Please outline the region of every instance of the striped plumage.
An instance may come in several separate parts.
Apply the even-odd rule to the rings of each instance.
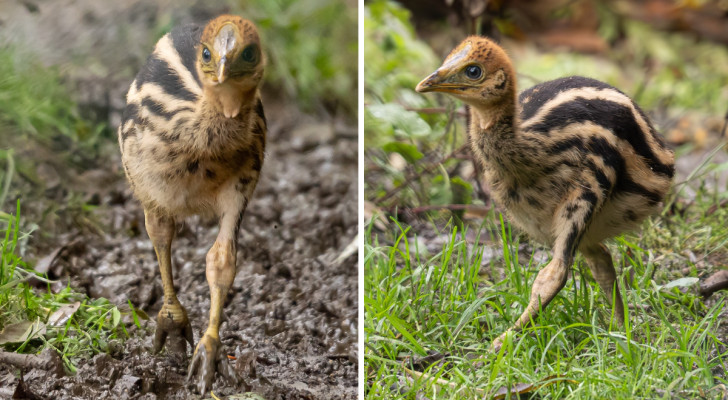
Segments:
[[[199,376],[198,387],[201,392],[209,391],[216,369],[226,368],[224,355],[219,354],[219,324],[224,298],[235,276],[236,236],[244,212],[256,186],[263,162],[267,127],[258,87],[263,75],[264,61],[256,28],[251,22],[236,16],[222,15],[203,26],[187,25],[175,28],[159,40],[153,52],[131,85],[119,132],[123,166],[134,193],[144,207],[147,231],[157,253],[164,290],[164,305],[158,316],[154,347],[157,352],[165,345],[167,337],[184,338],[192,345],[192,333],[186,312],[177,299],[173,285],[170,255],[176,220],[195,213],[219,217],[220,232],[206,259],[208,280],[211,291],[210,322],[195,351],[188,378]]]
[[[674,170],[674,156],[641,109],[627,96],[617,89],[597,80],[580,77],[562,78],[537,85],[516,96],[516,78],[510,60],[502,48],[484,37],[469,37],[453,50],[439,69],[420,83],[416,89],[421,92],[437,91],[448,93],[470,105],[469,137],[472,151],[481,164],[495,200],[506,208],[510,220],[536,241],[551,245],[554,253],[551,262],[540,271],[534,283],[529,304],[512,329],[519,329],[551,301],[564,285],[576,251],[583,254],[596,280],[614,306],[615,320],[621,324],[624,319],[624,310],[611,257],[602,241],[639,226],[644,219],[656,210],[670,188]],[[493,342],[493,348],[499,348],[503,339],[503,334]]]

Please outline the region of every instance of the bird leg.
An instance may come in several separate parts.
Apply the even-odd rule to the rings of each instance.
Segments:
[[[251,188],[232,187],[222,192],[219,197],[223,211],[220,221],[220,231],[214,244],[207,254],[206,261],[206,275],[210,290],[211,299],[209,324],[195,350],[189,369],[187,379],[197,386],[200,393],[205,393],[211,389],[216,371],[221,373],[224,377],[237,383],[237,378],[225,355],[221,350],[219,331],[225,298],[233,282],[236,272],[236,235],[249,197],[257,179],[252,183]]]
[[[616,276],[616,272],[613,265],[612,258],[606,247],[602,244],[583,246],[580,250],[584,256],[594,278],[599,285],[613,308],[614,318],[619,326],[622,326],[624,322],[624,307]]]
[[[569,269],[572,264],[575,251],[593,213],[599,198],[591,190],[581,188],[570,193],[556,210],[553,223],[553,230],[556,234],[553,250],[554,256],[550,263],[539,272],[533,284],[528,305],[515,324],[491,343],[491,350],[495,352],[500,349],[507,333],[511,331],[519,331],[527,323],[537,317],[539,310],[546,307],[555,297],[566,284]]]
[[[173,218],[145,209],[145,221],[146,229],[155,250],[159,266],[164,294],[164,300],[163,305],[158,315],[153,347],[155,353],[159,352],[165,345],[166,339],[170,333],[174,339],[169,350],[173,353],[179,353],[186,354],[186,346],[183,339],[193,346],[193,339],[191,327],[186,311],[177,298],[174,287],[171,260],[171,243],[174,236],[175,223]]]

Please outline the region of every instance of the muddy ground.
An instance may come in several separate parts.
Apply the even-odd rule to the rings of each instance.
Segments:
[[[357,234],[357,151],[356,126],[345,118],[312,116],[301,113],[290,99],[280,98],[276,92],[266,87],[263,94],[269,125],[267,155],[258,187],[245,215],[239,235],[237,275],[226,302],[220,336],[226,353],[238,358],[232,362],[243,381],[235,387],[218,376],[212,391],[218,396],[254,391],[269,399],[348,399],[357,397],[357,252],[347,251]],[[162,303],[162,289],[154,252],[144,230],[143,212],[125,182],[112,136],[99,146],[99,157],[76,157],[72,165],[54,156],[54,150],[29,145],[17,150],[16,156],[32,160],[44,187],[19,177],[14,183],[14,192],[21,200],[25,224],[42,221],[30,241],[27,257],[37,261],[57,283],[51,287],[59,291],[69,282],[72,288],[93,298],[104,297],[119,306],[131,302],[150,316],[139,329],[125,317],[131,338],[108,353],[78,362],[78,373],[57,378],[39,368],[24,372],[29,394],[45,399],[103,399],[107,398],[182,399],[194,397],[184,384],[188,359],[180,360],[163,353],[156,356],[150,352],[157,313]],[[196,343],[207,325],[210,292],[205,277],[205,255],[218,233],[215,222],[190,217],[178,230],[173,247],[174,277],[179,299],[188,311]],[[77,67],[66,71],[71,86],[80,88],[77,97],[87,115],[100,115],[114,130],[130,79],[124,69],[128,67],[111,66],[108,77],[80,74]],[[92,10],[81,19],[57,23],[103,27],[142,11],[122,7],[123,3],[139,8],[144,2],[121,0],[99,15],[94,1],[62,1],[66,4],[39,2],[40,12],[22,1],[2,10],[16,15],[3,14],[3,28],[27,20],[39,25],[55,12],[52,7],[66,6]],[[19,371],[0,365],[0,387],[16,388]],[[33,43],[48,50],[49,59],[64,53],[45,35]],[[67,205],[72,200],[95,206],[92,211],[77,212]],[[97,38],[106,55],[115,38]],[[152,17],[131,20],[152,30]]]

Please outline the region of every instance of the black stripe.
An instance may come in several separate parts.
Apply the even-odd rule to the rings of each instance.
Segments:
[[[603,170],[602,170],[591,160],[586,160],[586,166],[592,173],[595,177],[597,181],[602,192],[606,194],[610,193],[613,183],[609,179]]]
[[[196,65],[198,57],[198,50],[201,51],[200,45],[203,29],[200,25],[189,24],[176,27],[169,33],[173,44],[178,53],[183,64],[192,74],[197,83],[201,86],[201,81],[197,74],[197,69]]]
[[[526,90],[519,95],[519,103],[522,105],[521,116],[523,122],[535,115],[545,103],[552,99],[562,92],[573,89],[587,87],[601,89],[610,89],[619,90],[603,82],[594,79],[577,76],[572,76],[541,83]],[[529,101],[524,104],[523,102],[526,97],[529,97]]]
[[[149,97],[146,97],[142,100],[141,105],[152,113],[161,117],[162,117],[168,121],[172,119],[178,112],[183,111],[194,111],[188,107],[182,107],[172,111],[167,111],[163,104]]]
[[[645,136],[646,132],[643,132],[634,117],[630,108],[608,100],[596,99],[588,100],[578,96],[573,100],[553,108],[543,121],[529,129],[540,132],[548,132],[555,129],[562,129],[571,124],[587,122],[591,122],[610,130],[618,137],[628,142],[633,148],[637,154],[644,158],[649,167],[655,172],[669,177],[673,175],[674,166],[661,163],[647,143]]]
[[[623,170],[624,164],[624,160],[617,149],[610,144],[605,138],[594,136],[589,138],[587,145],[589,150],[594,154],[601,157],[605,166],[610,167],[616,171],[618,176]]]
[[[651,204],[655,205],[662,201],[662,195],[651,191],[628,178],[627,176],[622,176],[618,181],[615,187],[614,194],[623,193],[629,193],[636,194],[640,195],[649,199]]]
[[[267,121],[264,112],[262,101],[259,97],[256,104],[255,112],[262,121],[264,127],[267,127]]]
[[[580,197],[580,199],[587,201],[589,205],[586,210],[586,212],[582,220],[583,224],[582,228],[579,230],[579,222],[575,223],[571,226],[571,230],[566,240],[566,246],[562,255],[565,260],[571,260],[578,246],[578,242],[580,241],[583,234],[586,230],[594,212],[597,201],[597,197],[596,194],[590,191],[584,191]]]
[[[592,206],[596,205],[598,199],[595,193],[591,191],[587,190],[585,190],[580,197],[580,199],[584,200],[591,204]]]
[[[136,124],[139,120],[139,106],[134,103],[127,103],[122,115],[122,119],[121,126],[123,127],[126,122],[130,120]],[[130,129],[122,130],[122,141],[125,141],[131,133],[137,131],[133,125]]]
[[[152,54],[140,71],[136,78],[136,87],[138,91],[146,82],[154,83],[160,86],[163,91],[177,98],[188,101],[194,102],[198,100],[198,96],[185,88],[183,82],[180,77],[170,66],[167,62]]]
[[[570,138],[560,141],[550,146],[547,151],[549,156],[556,155],[571,149],[575,148],[581,152],[584,152],[585,149],[583,141],[580,137],[570,137]]]

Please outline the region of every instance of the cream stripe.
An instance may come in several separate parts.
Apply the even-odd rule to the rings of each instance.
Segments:
[[[632,100],[624,94],[614,89],[601,89],[590,87],[584,87],[580,88],[572,89],[560,93],[545,103],[534,116],[524,121],[520,125],[521,129],[528,129],[532,126],[545,120],[554,108],[574,100],[579,96],[587,100],[593,100],[598,99],[611,101],[628,108],[632,111],[632,115],[642,131],[650,148],[661,163],[668,165],[673,164],[673,158],[668,152],[663,151],[650,132],[649,125],[635,108]]]
[[[184,66],[181,59],[172,42],[169,34],[168,34],[158,41],[155,49],[154,54],[163,60],[167,62],[171,69],[179,76],[187,90],[199,96],[203,95],[200,87],[190,71]]]
[[[572,123],[555,133],[553,140],[544,144],[547,146],[572,137],[580,137],[586,140],[593,137],[599,137],[605,139],[610,145],[614,147],[624,160],[627,174],[631,180],[651,191],[658,193],[663,193],[665,185],[669,185],[670,178],[653,173],[645,159],[637,154],[631,145],[625,140],[617,137],[609,130],[600,125],[591,122]],[[611,171],[611,168],[607,168],[601,161],[596,165],[604,171]],[[590,154],[598,156],[595,152]],[[609,172],[607,176],[612,176]]]
[[[141,107],[142,100],[147,97],[161,104],[166,112],[173,112],[181,108],[186,107],[196,111],[197,103],[181,99],[168,93],[160,86],[152,82],[147,82],[140,87],[137,91],[136,85],[132,85],[127,96],[127,102],[136,104]]]

